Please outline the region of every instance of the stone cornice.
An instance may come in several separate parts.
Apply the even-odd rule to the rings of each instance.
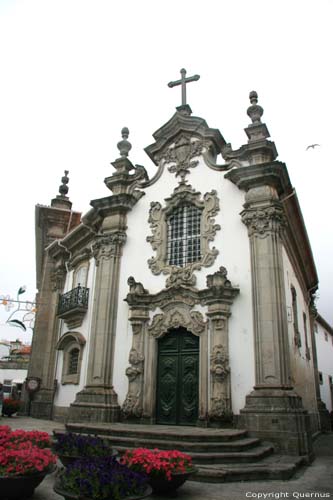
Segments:
[[[157,308],[164,309],[170,309],[174,303],[181,303],[186,304],[191,308],[196,305],[211,305],[215,303],[223,304],[227,305],[226,310],[232,304],[239,291],[239,287],[233,287],[227,277],[227,271],[223,268],[218,269],[220,270],[207,277],[207,288],[202,290],[193,287],[189,287],[181,285],[177,286],[173,286],[162,290],[156,294],[151,294],[143,288],[142,284],[135,282],[134,278],[130,277],[128,281],[130,285],[130,291],[125,300],[131,307],[138,307],[153,310]]]
[[[127,193],[123,193],[110,196],[93,200],[90,203],[98,212],[102,217],[106,217],[117,212],[121,213],[125,213],[129,212],[138,201],[145,193],[136,189],[132,194]]]
[[[254,165],[243,167],[235,168],[226,173],[224,177],[234,183],[239,189],[247,191],[252,188],[267,185],[274,187],[279,195],[287,195],[292,191],[292,187],[287,170],[286,165],[281,162],[276,161],[264,164]]]
[[[293,260],[297,265],[296,269],[298,268],[304,281],[307,291],[315,291],[318,286],[318,277],[312,251],[306,228],[296,192],[294,191],[292,196],[287,197],[282,201],[288,223],[286,234],[286,245],[285,245],[287,252],[293,256]]]
[[[219,130],[209,128],[205,120],[204,119],[186,114],[180,111],[177,111],[170,120],[153,134],[155,142],[144,149],[153,162],[157,165],[162,152],[168,144],[170,145],[177,135],[181,133],[200,138],[209,141],[214,149],[216,154],[220,153],[226,144],[224,139]]]

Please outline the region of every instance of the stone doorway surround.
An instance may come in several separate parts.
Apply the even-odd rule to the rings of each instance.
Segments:
[[[128,392],[122,408],[123,419],[152,424],[156,423],[156,382],[158,351],[158,339],[163,337],[172,328],[184,327],[199,338],[199,406],[197,426],[222,425],[232,417],[230,394],[230,380],[228,346],[228,320],[232,303],[239,292],[238,288],[233,287],[227,277],[227,270],[222,267],[216,273],[207,276],[207,288],[202,290],[183,285],[172,286],[153,295],[132,277],[127,280],[131,290],[125,299],[129,305],[130,311],[129,320],[132,326],[133,334],[132,346],[129,355],[129,366],[125,369],[129,381]],[[204,306],[205,313],[195,309],[196,306]],[[151,318],[150,312],[159,309]]]

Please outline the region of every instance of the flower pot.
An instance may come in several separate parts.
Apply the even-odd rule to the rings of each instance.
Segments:
[[[47,474],[53,471],[53,468],[36,473],[19,476],[0,476],[0,499],[13,500],[21,500],[30,498],[33,494],[35,489],[43,480]]]
[[[149,483],[151,486],[154,494],[168,494],[173,492],[183,485],[188,478],[198,470],[194,468],[184,473],[173,473],[169,481],[165,476],[149,476]]]
[[[58,495],[63,496],[65,500],[93,500],[86,497],[83,497],[63,490],[58,480],[56,482],[53,489]],[[152,487],[148,486],[143,494],[139,495],[135,495],[129,496],[124,497],[124,500],[138,500],[143,499],[151,495],[152,491]],[[107,500],[114,500],[112,499],[104,499]]]

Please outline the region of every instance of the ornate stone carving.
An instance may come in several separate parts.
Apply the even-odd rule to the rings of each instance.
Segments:
[[[190,311],[185,309],[175,308],[177,309],[168,311],[164,314],[158,314],[154,316],[151,324],[148,328],[149,334],[157,338],[163,336],[170,328],[177,328],[181,326],[186,328],[194,334],[199,336],[205,330],[206,324],[201,313],[197,311]]]
[[[219,420],[223,420],[227,419],[231,417],[231,412],[227,401],[220,397],[214,397],[212,398],[211,399],[211,403],[210,416],[214,421],[214,419]]]
[[[134,277],[130,276],[127,281],[130,290],[129,293],[133,293],[141,295],[146,294],[148,294],[148,291],[143,287],[142,283],[138,282],[135,281]]]
[[[122,413],[125,418],[128,418],[132,416],[139,418],[141,417],[143,409],[141,404],[140,399],[138,396],[128,393],[122,407]]]
[[[159,202],[152,202],[149,215],[149,221],[153,235],[147,237],[147,241],[151,243],[152,247],[156,252],[156,256],[149,259],[148,264],[153,274],[157,275],[163,272],[163,274],[170,274],[166,284],[167,287],[183,284],[192,287],[195,283],[194,271],[203,267],[208,267],[212,265],[219,251],[214,247],[210,249],[209,244],[214,238],[220,226],[215,223],[214,217],[217,213],[219,209],[219,200],[215,190],[205,194],[202,200],[200,197],[200,193],[193,190],[191,186],[184,184],[180,184],[174,191],[173,195],[165,200],[167,205],[163,208]],[[196,262],[190,263],[183,267],[168,264],[167,259],[167,216],[181,203],[188,203],[194,205],[202,210],[201,221],[201,237],[200,241],[201,253],[201,259]]]
[[[122,231],[116,231],[116,232],[100,236],[98,236],[95,242],[92,247],[93,255],[96,261],[96,265],[100,265],[99,264],[101,260],[109,260],[111,257],[120,255],[122,247],[126,241],[126,233]]]
[[[212,289],[216,289],[227,287],[231,287],[231,283],[227,278],[227,271],[225,267],[221,266],[218,271],[211,275],[207,275],[206,281],[207,285],[208,288]]]
[[[182,183],[189,173],[189,169],[197,166],[199,162],[198,160],[193,161],[192,159],[201,155],[205,146],[208,147],[204,141],[195,139],[191,140],[187,135],[180,135],[176,142],[167,149],[161,156],[165,161],[167,163],[174,163],[168,167],[169,172],[176,173],[176,176],[180,176]]]
[[[225,380],[229,374],[230,370],[229,365],[229,360],[224,348],[221,344],[214,346],[211,355],[211,362],[210,371],[214,380],[221,381]]]
[[[283,208],[276,204],[260,209],[245,209],[241,214],[243,223],[248,227],[248,232],[250,236],[254,235],[262,238],[266,237],[269,233],[275,232],[279,232],[286,224],[284,215]]]

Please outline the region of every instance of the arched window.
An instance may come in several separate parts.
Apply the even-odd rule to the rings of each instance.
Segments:
[[[167,218],[167,260],[169,265],[174,265],[184,267],[188,264],[201,260],[201,246],[200,242],[201,228],[201,218],[202,210],[191,204],[178,205]]]
[[[81,287],[85,287],[87,282],[88,269],[88,265],[87,264],[83,264],[75,270],[74,274],[73,287],[74,288],[78,287],[80,285]]]
[[[67,374],[70,375],[76,374],[78,373],[79,359],[80,350],[76,347],[74,347],[74,348],[70,350],[68,357],[68,369]]]
[[[297,295],[296,290],[292,285],[291,287],[292,304],[293,316],[294,337],[294,343],[296,347],[300,348],[301,346],[301,339],[298,324],[298,316]]]

